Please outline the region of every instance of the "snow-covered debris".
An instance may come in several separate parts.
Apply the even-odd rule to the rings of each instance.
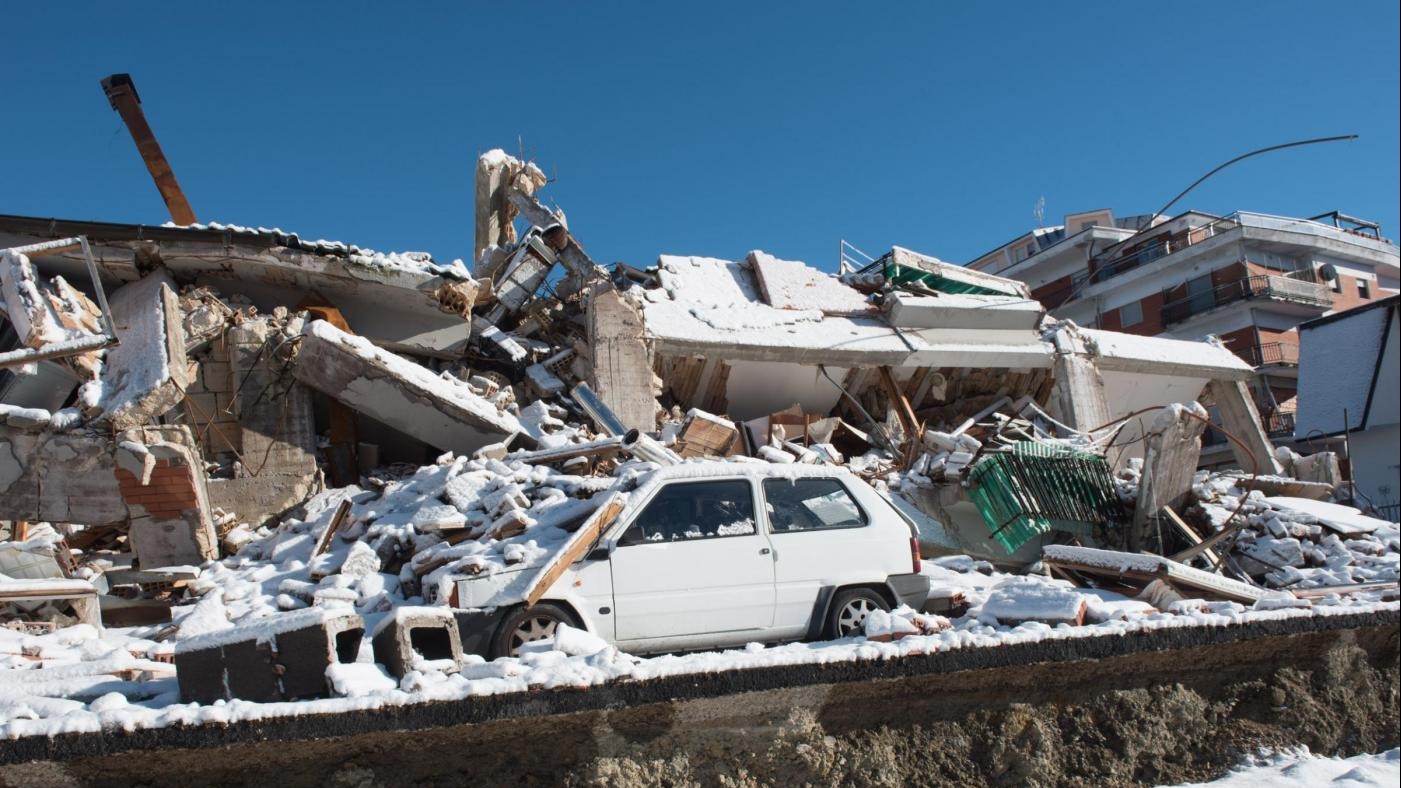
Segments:
[[[1401,749],[1394,748],[1383,753],[1358,755],[1346,759],[1314,755],[1305,747],[1274,751],[1263,751],[1246,758],[1244,762],[1219,779],[1204,783],[1182,784],[1171,788],[1317,788],[1321,786],[1338,786],[1342,788],[1390,788],[1401,782]]]

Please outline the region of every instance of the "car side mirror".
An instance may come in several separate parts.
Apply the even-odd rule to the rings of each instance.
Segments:
[[[585,559],[588,561],[597,561],[608,560],[611,554],[611,550],[606,547],[597,547],[586,554]]]

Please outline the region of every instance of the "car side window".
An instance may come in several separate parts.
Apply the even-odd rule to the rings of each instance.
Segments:
[[[808,479],[768,479],[762,482],[767,512],[774,533],[778,533],[859,527],[869,524],[869,519],[843,485],[835,479],[812,478]]]
[[[749,535],[756,533],[751,483],[744,480],[725,480],[721,481],[681,482],[668,484],[661,489],[638,515],[619,540],[619,546]]]

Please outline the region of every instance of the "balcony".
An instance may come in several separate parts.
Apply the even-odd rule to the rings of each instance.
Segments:
[[[1273,441],[1289,442],[1293,440],[1295,425],[1295,414],[1291,412],[1276,412],[1262,415],[1262,424],[1269,438]],[[1203,448],[1227,445],[1229,440],[1219,428],[1214,425],[1206,429],[1201,439]]]
[[[1229,282],[1221,286],[1164,304],[1162,311],[1163,327],[1171,326],[1208,311],[1235,302],[1252,299],[1263,299],[1325,310],[1332,306],[1332,297],[1328,287],[1320,283],[1278,275],[1254,275]]]
[[[1272,366],[1298,366],[1299,360],[1299,349],[1297,343],[1267,342],[1249,346],[1235,352],[1243,359],[1255,367]]]
[[[1092,286],[1214,238],[1222,234],[1237,231],[1245,237],[1314,248],[1321,244],[1343,244],[1364,256],[1382,255],[1394,261],[1397,255],[1397,248],[1390,240],[1374,235],[1341,228],[1311,220],[1280,217],[1248,212],[1235,212],[1200,226],[1187,228],[1171,233],[1164,233],[1138,245],[1119,257],[1106,257],[1096,260],[1094,271],[1082,271],[1072,279],[1070,300],[1078,299]],[[1115,251],[1112,246],[1109,250],[1111,256]]]

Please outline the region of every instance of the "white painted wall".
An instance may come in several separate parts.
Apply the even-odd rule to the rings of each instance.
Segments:
[[[1354,477],[1359,494],[1376,506],[1395,504],[1401,499],[1401,458],[1398,454],[1401,443],[1401,425],[1393,423],[1388,425],[1373,427],[1351,434],[1351,452]]]
[[[841,394],[840,390],[825,378],[816,366],[770,362],[731,361],[726,394],[731,418],[741,421],[752,419],[782,410],[796,403],[800,404],[805,412],[827,414],[835,407]],[[848,370],[844,368],[827,367],[827,372],[835,381],[842,381]]]

